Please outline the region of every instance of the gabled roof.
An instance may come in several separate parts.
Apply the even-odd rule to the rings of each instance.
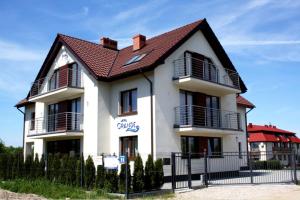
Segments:
[[[250,123],[247,127],[247,131],[250,133],[259,132],[265,132],[274,134],[278,133],[276,134],[282,134],[295,135],[295,133],[288,131],[280,129],[275,126],[269,125],[263,125],[265,126],[259,125],[255,125]]]
[[[240,95],[239,95],[236,97],[237,105],[252,109],[255,108],[255,105],[245,98]]]
[[[114,50],[105,48],[100,44],[89,42],[84,40],[61,34],[58,34],[41,68],[36,78],[36,80],[45,76],[62,45],[66,46],[73,54],[90,72],[97,80],[111,81],[137,74],[143,71],[148,71],[153,69],[160,64],[162,64],[167,57],[171,54],[195,33],[200,29],[224,67],[234,71],[236,70],[214,33],[205,19],[203,19],[154,37],[146,40],[146,45],[141,49],[137,51],[133,51],[131,46],[129,46],[120,50]],[[142,54],[143,52],[148,54],[141,60],[139,62],[133,63],[124,67],[124,64],[135,55]],[[246,92],[248,90],[240,77],[240,83],[242,92]]]

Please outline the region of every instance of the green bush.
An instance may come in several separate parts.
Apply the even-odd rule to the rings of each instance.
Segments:
[[[93,160],[90,156],[88,156],[87,160],[86,160],[84,172],[85,176],[84,176],[85,181],[85,185],[87,189],[89,189],[93,188],[95,181],[95,168]]]
[[[76,185],[76,169],[77,171],[76,164],[77,160],[76,159],[74,156],[70,156],[67,163],[66,168],[67,172],[65,173],[67,173],[66,178],[66,184],[71,185]]]
[[[3,153],[1,153],[0,156],[0,179],[5,180],[6,180],[6,176],[7,162],[7,154]]]
[[[119,190],[121,193],[125,193],[126,191],[126,164],[122,164],[121,166],[121,170],[119,176]],[[127,183],[128,191],[132,190],[131,189],[131,172],[129,162],[127,158],[127,166],[128,164],[127,173]]]
[[[106,171],[104,186],[105,190],[110,192],[114,192],[113,193],[118,191],[118,177],[117,170],[112,170],[110,169]]]
[[[154,184],[154,188],[156,189],[160,189],[161,187],[164,183],[164,177],[163,164],[163,160],[161,159],[157,159],[154,164],[155,173]]]
[[[60,179],[59,177],[60,183],[65,184],[67,184],[67,181],[69,174],[68,164],[69,160],[69,156],[65,154],[65,156],[64,154],[61,160]]]
[[[143,190],[144,186],[144,170],[143,163],[142,159],[139,154],[138,154],[135,160],[134,164],[133,181],[132,185],[133,187],[133,191],[136,192],[141,192]]]
[[[27,155],[26,160],[25,158],[24,169],[24,176],[28,179],[30,179],[32,177],[33,171],[33,156],[31,155]]]
[[[35,154],[34,160],[32,166],[31,174],[32,178],[36,179],[37,178],[39,177],[40,173],[40,168],[39,170],[40,165],[40,161],[38,155],[39,154]]]
[[[45,177],[45,157],[43,153],[42,155],[39,163],[38,170],[38,177],[41,178]]]
[[[103,189],[104,187],[105,177],[106,175],[105,170],[103,166],[104,165],[98,165],[97,168],[96,183],[96,188],[98,188]]]
[[[145,165],[145,169],[144,184],[144,189],[147,190],[152,190],[154,187],[155,172],[154,169],[153,157],[150,155],[149,154]]]
[[[53,158],[52,169],[53,178],[52,181],[57,182],[61,181],[60,180],[61,174],[61,163],[60,156],[59,154],[55,154]]]

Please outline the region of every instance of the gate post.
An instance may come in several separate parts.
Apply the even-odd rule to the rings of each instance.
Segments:
[[[294,149],[293,151],[293,161],[294,175],[294,183],[297,184],[298,184],[297,175],[297,155]]]
[[[204,152],[204,182],[206,187],[208,187],[208,173],[207,162],[208,164],[207,159],[208,159],[206,149]]]
[[[252,157],[250,152],[249,157],[249,162],[250,174],[251,184],[253,184],[254,183],[253,179],[253,175],[252,164]]]
[[[173,193],[176,188],[176,167],[175,154],[173,151],[171,154],[171,175],[172,183],[172,187]]]
[[[188,155],[188,187],[191,188],[192,188],[192,184],[191,171],[191,152],[189,152]]]

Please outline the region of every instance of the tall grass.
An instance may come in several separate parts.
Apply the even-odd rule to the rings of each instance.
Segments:
[[[42,179],[34,180],[29,180],[15,179],[17,180],[0,181],[0,188],[8,190],[13,192],[20,193],[27,193],[36,194],[47,198],[54,199],[63,199],[67,198],[74,199],[112,199],[117,197],[109,195],[105,192],[100,190],[87,192],[81,188],[77,187],[69,186],[57,183],[54,183],[47,180]]]

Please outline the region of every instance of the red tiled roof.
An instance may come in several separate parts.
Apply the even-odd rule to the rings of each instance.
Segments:
[[[268,132],[282,134],[287,134],[291,135],[290,134],[294,135],[295,133],[288,131],[280,129],[279,130],[276,126],[268,125],[263,126],[261,125],[255,125],[250,123],[247,127],[247,131],[251,133],[252,132]]]
[[[279,140],[280,139],[275,136],[276,135],[261,133],[251,133],[249,136],[248,141],[251,142],[278,142]]]
[[[289,139],[282,135],[278,135],[278,139],[279,138],[281,142],[285,143],[289,142]]]
[[[29,102],[26,98],[24,99],[23,99],[16,104],[15,107],[18,108],[19,108],[32,103],[33,102]]]
[[[293,143],[300,143],[300,139],[298,137],[294,136],[289,136],[289,140]]]
[[[255,105],[253,104],[245,98],[240,95],[239,94],[236,98],[237,104],[241,106],[243,106],[247,108],[255,108]]]
[[[189,38],[197,31],[201,30],[209,43],[212,47],[222,64],[227,68],[236,71],[236,70],[229,58],[205,19],[203,19],[157,36],[146,40],[146,45],[139,50],[133,51],[132,45],[120,50],[114,50],[105,48],[101,45],[61,34],[58,34],[41,68],[36,78],[36,80],[46,75],[57,53],[62,45],[66,46],[90,72],[97,80],[110,81],[123,77],[136,74],[145,71],[153,69],[160,64],[162,64],[167,57]],[[146,52],[146,56],[138,62],[124,66],[125,63],[135,55],[140,55]],[[246,92],[247,89],[240,77],[240,81],[242,92]]]

